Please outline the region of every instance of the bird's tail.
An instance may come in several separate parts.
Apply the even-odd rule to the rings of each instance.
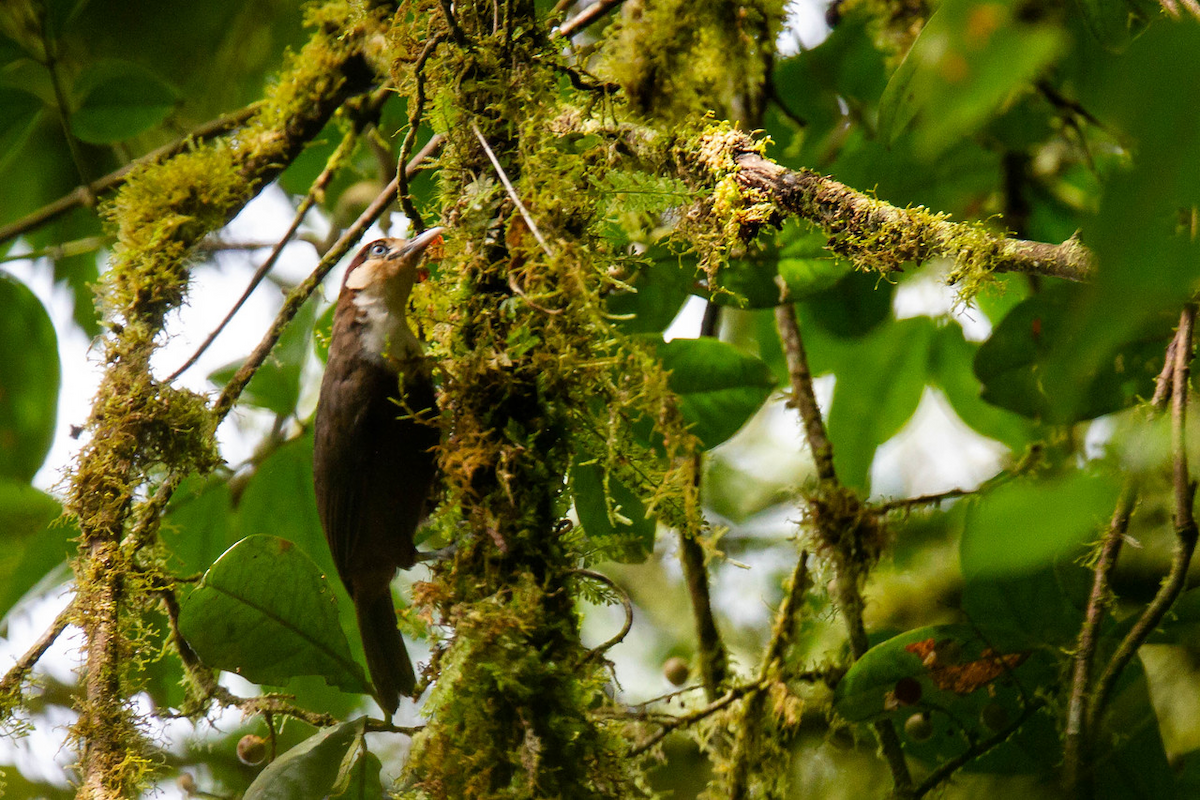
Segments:
[[[368,669],[375,688],[376,699],[390,719],[398,707],[400,695],[412,695],[416,684],[415,672],[399,630],[391,593],[387,593],[355,604],[358,624],[360,629]]]

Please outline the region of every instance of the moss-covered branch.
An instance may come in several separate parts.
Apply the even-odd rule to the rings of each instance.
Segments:
[[[139,655],[129,628],[153,597],[155,577],[135,573],[119,543],[129,524],[134,495],[145,486],[151,469],[163,464],[173,472],[210,469],[220,461],[214,443],[215,420],[202,397],[158,383],[148,368],[167,313],[180,305],[186,293],[190,255],[202,237],[225,224],[293,159],[349,96],[365,91],[377,78],[365,55],[370,35],[380,30],[380,15],[357,3],[331,2],[315,8],[309,18],[318,30],[302,51],[292,58],[269,94],[237,136],[207,144],[133,171],[105,213],[118,238],[110,266],[99,289],[103,313],[113,333],[104,341],[106,368],[89,422],[91,435],[71,479],[70,510],[78,517],[84,545],[75,568],[77,621],[87,634],[85,696],[74,734],[81,748],[81,798],[112,798],[133,796],[147,778],[152,763],[129,700],[126,672]]]

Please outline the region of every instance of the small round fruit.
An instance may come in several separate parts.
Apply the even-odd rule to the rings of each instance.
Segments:
[[[676,686],[682,686],[688,679],[690,673],[688,662],[683,658],[676,656],[668,659],[663,665],[663,673],[667,680]]]
[[[242,737],[237,744],[237,755],[240,761],[249,766],[256,766],[262,763],[267,755],[267,742],[261,737],[253,734],[249,734]]]
[[[1008,711],[1000,702],[991,701],[982,708],[980,715],[981,724],[990,730],[997,732],[1004,729],[1008,725],[1009,719]]]
[[[906,735],[914,742],[924,742],[930,739],[934,732],[934,727],[929,715],[927,712],[919,712],[910,716],[906,721],[904,726]]]
[[[195,780],[191,773],[183,772],[177,777],[176,784],[186,797],[190,797],[194,795],[197,789],[197,785]]]
[[[895,684],[892,693],[898,706],[909,706],[914,705],[919,702],[922,696],[922,688],[920,682],[911,676],[907,676],[899,679]]]

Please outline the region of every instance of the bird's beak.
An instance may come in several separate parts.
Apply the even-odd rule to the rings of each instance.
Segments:
[[[408,241],[406,245],[395,255],[391,258],[407,257],[414,255],[418,255],[422,252],[431,244],[439,238],[445,228],[438,226],[429,229]]]

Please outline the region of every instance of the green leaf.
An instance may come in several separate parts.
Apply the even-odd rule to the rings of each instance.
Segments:
[[[1076,641],[1083,620],[1092,581],[1091,572],[1069,559],[1063,559],[1034,570],[1016,574],[975,573],[967,575],[963,589],[962,610],[975,624],[986,625],[993,636],[1003,638],[1011,647],[1022,648],[1046,646],[1068,647]]]
[[[799,305],[804,311],[805,319],[810,320],[829,333],[842,338],[855,338],[863,336],[890,318],[895,285],[880,279],[878,275],[861,272],[850,272],[832,286],[802,299]]]
[[[179,99],[178,93],[155,73],[136,64],[116,61],[97,64],[84,73],[76,84],[75,91],[80,98],[78,106],[70,118],[71,132],[81,140],[95,144],[110,144],[131,138],[159,124],[171,113]]]
[[[836,372],[836,381],[827,423],[838,476],[845,485],[863,489],[868,487],[870,468],[877,448],[897,433],[917,409],[925,387],[930,348],[935,332],[934,322],[925,316],[899,321],[883,326],[853,346],[854,356],[840,358]]]
[[[853,268],[849,262],[836,257],[826,249],[828,236],[808,223],[788,221],[775,241],[762,241],[742,258],[732,259],[719,270],[712,295],[713,302],[744,308],[772,308],[780,304],[784,288],[793,301],[811,297],[833,286]]]
[[[1118,487],[1111,476],[1095,471],[1075,470],[1062,475],[1041,477],[1037,480],[1017,480],[999,486],[978,499],[969,512],[961,552],[963,574],[969,580],[977,576],[997,576],[1034,572],[1052,565],[1055,561],[1073,556],[1103,528],[1116,502]]]
[[[710,336],[697,339],[678,339],[657,344],[657,354],[665,369],[670,372],[669,387],[680,397],[680,409],[685,419],[704,447],[710,449],[731,437],[764,403],[776,384],[770,368],[762,361]]]
[[[642,500],[629,489],[614,475],[593,460],[585,462],[575,462],[570,473],[570,484],[576,512],[587,536],[602,547],[608,556],[623,563],[641,563],[653,552],[657,520],[648,516]]]
[[[1122,51],[1155,19],[1161,15],[1162,8],[1156,3],[1149,0],[1076,0],[1076,4],[1082,14],[1089,30],[1104,47],[1113,52]]]
[[[24,285],[4,272],[0,272],[0,372],[0,478],[6,477],[25,482],[31,480],[41,466],[53,443],[60,378],[60,367],[56,335],[53,324],[37,297]]]
[[[1144,665],[1139,655],[1127,666],[1115,686],[1093,748],[1093,759],[1097,800],[1156,800],[1160,798],[1185,797],[1190,795],[1173,794],[1175,774],[1166,754],[1159,723],[1151,698]]]
[[[613,292],[607,299],[607,309],[610,314],[628,319],[619,319],[618,326],[627,334],[648,333],[661,333],[669,326],[695,288],[697,277],[697,263],[694,256],[674,253],[662,245],[650,246],[640,257],[627,259],[626,263],[640,265],[631,281],[632,291]]]
[[[79,534],[76,526],[61,520],[61,506],[52,496],[23,483],[0,479],[0,528],[4,533],[4,547],[0,549],[0,618],[4,618],[18,601],[41,583],[56,577],[63,582],[70,576],[65,568],[58,570],[77,550],[73,539]]]
[[[381,800],[385,797],[381,778],[382,764],[376,755],[363,749],[349,771],[348,779],[344,790],[334,796],[351,800]]]
[[[327,582],[313,561],[289,541],[271,536],[250,536],[234,545],[216,561],[182,606],[179,623],[184,637],[208,666],[235,672],[256,683],[281,686],[297,675],[319,675],[331,684],[349,692],[366,693],[370,690],[361,666],[352,659],[346,635],[339,624],[336,600]]]
[[[864,722],[888,716],[898,727],[906,754],[934,764],[959,756],[968,748],[967,739],[984,739],[1029,714],[1029,718],[1005,744],[972,762],[967,769],[999,773],[1040,772],[1054,765],[1061,755],[1055,723],[1047,712],[1028,709],[1027,704],[1040,688],[1053,686],[1057,678],[1057,665],[1049,653],[1004,648],[977,627],[965,624],[932,626],[906,632],[873,647],[851,667],[834,692],[834,706],[838,713],[851,721]],[[906,734],[904,723],[910,716],[925,713],[932,727],[927,738]]]
[[[988,402],[1030,418],[1060,423],[1070,423],[1093,418],[1125,408],[1153,393],[1155,379],[1162,366],[1162,355],[1171,334],[1172,320],[1166,317],[1148,320],[1143,329],[1127,341],[1117,343],[1107,358],[1090,356],[1093,369],[1085,379],[1087,391],[1073,404],[1066,404],[1060,394],[1047,391],[1047,382],[1058,369],[1057,354],[1065,347],[1074,348],[1070,341],[1074,336],[1079,309],[1089,302],[1089,290],[1076,286],[1059,283],[1027,299],[1008,313],[977,352],[973,370],[983,385],[982,398]]]
[[[317,302],[306,302],[283,332],[270,355],[255,373],[242,396],[242,401],[287,416],[293,414],[301,392],[301,374],[313,346],[313,335],[317,312]],[[243,358],[212,371],[208,378],[215,386],[225,386],[244,362]]]
[[[14,88],[0,86],[0,172],[4,171],[12,160],[18,156],[25,142],[37,124],[39,114],[44,106],[41,99],[30,93]]]
[[[162,524],[161,538],[168,549],[181,563],[181,571],[185,574],[198,574],[209,568],[236,540],[233,531],[233,499],[229,481],[226,476],[214,475],[206,477],[189,476],[173,494]]]
[[[981,434],[1000,441],[1016,452],[1021,452],[1034,439],[1034,425],[1022,416],[987,402],[982,397],[984,387],[974,372],[973,364],[980,345],[965,340],[960,326],[952,324],[938,329],[933,343],[931,376],[942,391],[959,418],[970,427]]]
[[[364,748],[365,717],[360,717],[321,731],[289,750],[266,767],[258,776],[246,791],[243,800],[320,800],[332,794],[336,787],[344,788],[349,785],[356,754]]]
[[[996,109],[1030,84],[1055,58],[1063,43],[1060,31],[1052,25],[1025,21],[1016,0],[947,0],[931,15],[904,60],[891,79],[879,102],[879,131],[884,141],[893,141],[919,116],[913,132],[917,152],[929,159],[984,124]]]

